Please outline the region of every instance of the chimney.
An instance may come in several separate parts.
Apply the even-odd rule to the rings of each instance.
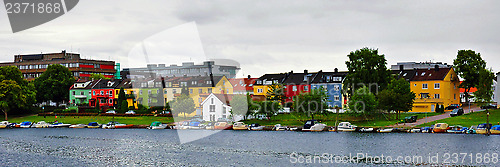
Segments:
[[[308,74],[308,70],[304,70],[304,74],[307,75]]]
[[[404,65],[400,65],[399,68],[400,71],[403,71],[404,69]]]
[[[336,73],[338,73],[338,68],[335,68],[334,71]]]
[[[435,71],[439,71],[439,65],[435,65]]]
[[[252,78],[251,77],[251,75],[248,75],[248,79]]]

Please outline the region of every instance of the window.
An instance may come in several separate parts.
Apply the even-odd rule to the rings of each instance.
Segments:
[[[222,111],[223,114],[226,114],[226,108],[227,107],[223,106]]]
[[[214,100],[215,99],[211,98],[211,104],[214,104]]]
[[[440,99],[440,94],[434,94],[434,98],[436,99]]]
[[[208,88],[208,93],[212,93],[212,88]]]
[[[103,95],[105,93],[102,91],[100,91],[100,94]]]
[[[454,94],[454,100],[456,100],[456,94]]]
[[[119,94],[119,90],[116,90],[115,93],[116,94],[118,95]]]
[[[262,93],[263,91],[263,89],[257,89],[258,94],[259,93]]]
[[[335,85],[334,88],[335,91],[339,91],[340,90],[340,86],[339,85]]]
[[[201,94],[203,93],[203,90],[202,89],[198,89],[198,93]]]
[[[292,87],[293,91],[297,91],[297,87],[295,86]]]
[[[203,102],[202,101],[202,98],[199,98],[199,103]]]
[[[156,94],[160,94],[160,90],[158,89],[157,88]]]
[[[422,84],[422,89],[428,89],[428,84]]]
[[[142,95],[142,90],[141,91],[140,89],[139,94]]]
[[[423,76],[427,73],[423,72],[422,71],[421,76]]]
[[[74,91],[72,91],[72,95],[75,95],[77,93]]]
[[[109,104],[112,104],[113,103],[113,99],[109,99]]]
[[[222,115],[222,118],[226,118],[226,115]]]
[[[111,90],[109,90],[109,96],[112,97],[113,95],[113,91]]]
[[[193,89],[190,89],[190,94],[193,94]]]
[[[422,93],[420,94],[422,99],[427,98],[429,98],[429,93]]]
[[[149,97],[148,99],[148,103],[151,103],[151,99]]]
[[[100,99],[100,103],[103,104],[105,103],[105,99]]]
[[[72,100],[72,103],[75,104],[75,100]]]
[[[308,86],[304,86],[304,91],[308,91]]]
[[[209,108],[209,112],[215,112],[215,105],[210,105]]]
[[[150,90],[148,90],[148,95],[151,95],[152,93],[152,91]]]
[[[337,95],[335,96],[334,97],[334,101],[340,101],[340,97]]]
[[[434,85],[434,89],[440,89],[440,83],[435,83]]]
[[[80,92],[80,95],[84,95],[84,92]]]
[[[417,85],[418,84],[414,84],[415,88]]]
[[[177,92],[177,90],[175,89],[173,89],[173,94],[176,94]]]

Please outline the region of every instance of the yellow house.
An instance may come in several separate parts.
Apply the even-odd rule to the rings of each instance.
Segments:
[[[124,92],[126,95],[130,95],[134,93],[133,88],[132,89],[133,82],[129,79],[124,79],[126,80],[122,80],[122,82],[116,87],[114,97],[116,99],[118,99],[120,88],[124,88]],[[135,99],[129,98],[127,98],[128,107],[133,106],[134,106],[135,109],[137,109],[137,103],[135,103]],[[121,106],[121,104],[116,104],[119,106]],[[137,97],[136,95],[135,97]]]
[[[416,98],[412,110],[409,112],[435,112],[436,105],[442,105],[445,107],[451,104],[460,104],[459,79],[455,72],[452,68],[433,68],[429,69],[419,69],[401,72],[399,75],[409,79],[410,83],[411,90],[416,94]]]

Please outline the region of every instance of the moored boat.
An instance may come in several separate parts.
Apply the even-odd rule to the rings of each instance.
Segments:
[[[460,125],[455,125],[457,126],[450,126],[448,131],[447,129],[447,133],[464,133],[464,127]]]
[[[486,123],[482,123],[484,124],[480,124],[477,126],[476,133],[479,134],[486,134],[487,131],[487,127],[489,127],[491,130],[492,124],[488,124],[488,126],[487,125]]]
[[[235,122],[237,123],[234,123],[232,128],[234,129],[232,130],[248,130],[248,125],[244,124],[246,123],[240,122]]]
[[[414,129],[410,129],[409,132],[410,133],[421,133],[422,132],[421,128],[412,128]]]
[[[393,131],[393,129],[391,128],[387,128],[389,129],[378,129],[377,132],[382,133],[389,133]]]
[[[214,124],[213,122],[211,122],[207,123],[207,125],[205,127],[206,130],[214,130],[215,129]]]
[[[102,126],[96,122],[90,122],[87,126],[87,128],[99,128]]]
[[[362,128],[361,127],[360,132],[373,132],[374,128]]]
[[[446,123],[438,123],[434,125],[434,127],[433,132],[436,133],[446,133],[449,128],[449,125]]]
[[[349,122],[343,122],[339,123],[338,127],[338,131],[341,132],[351,132],[355,131],[357,126],[353,125]]]
[[[191,121],[189,125],[188,129],[205,129],[205,125],[201,124],[201,122],[195,121]]]
[[[253,123],[247,128],[250,130],[255,131],[259,131],[263,130],[265,126],[261,126],[257,123]]]
[[[302,131],[308,131],[315,132],[324,131],[327,126],[328,125],[318,122],[320,121],[314,120],[307,120],[302,129]]]
[[[24,122],[23,122],[20,124],[20,128],[30,128],[32,124],[32,122],[26,121]]]
[[[233,125],[232,125],[227,122],[216,122],[214,125],[214,129],[219,130],[229,130],[233,128]]]
[[[500,125],[494,125],[490,130],[490,134],[499,135],[500,133]]]
[[[53,124],[49,125],[49,127],[56,128],[62,128],[71,126],[71,124],[66,124],[58,122],[54,122]]]
[[[166,129],[167,127],[167,125],[166,124],[162,124],[162,123],[158,121],[153,121],[155,122],[152,122],[148,128],[149,129]]]
[[[31,127],[35,126],[33,127],[37,128],[49,128],[51,124],[47,123],[44,121],[40,121],[38,122]]]
[[[115,125],[115,129],[124,128],[131,128],[135,125],[131,124],[124,124],[116,123]]]
[[[70,128],[85,128],[88,126],[84,124],[75,124],[77,125],[72,125],[68,127]]]
[[[280,124],[276,124],[273,128],[273,130],[278,131],[284,131],[288,129],[288,127],[284,126],[283,126]]]
[[[0,129],[6,128],[11,125],[10,124],[8,121],[7,121],[4,121],[0,122]]]
[[[116,124],[118,124],[118,122],[111,121],[111,122],[106,123],[108,124],[103,124],[102,127],[104,129],[114,129]]]

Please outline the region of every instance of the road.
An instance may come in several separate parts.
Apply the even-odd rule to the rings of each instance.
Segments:
[[[391,126],[394,127],[414,127],[418,125],[424,124],[426,123],[444,119],[450,117],[450,112],[445,112],[444,114],[438,115],[428,117],[420,119],[413,123],[401,123]],[[471,106],[470,111],[474,112],[478,112],[483,111],[483,110],[476,106]],[[464,114],[465,114],[469,113],[469,109],[468,107],[464,107]]]

